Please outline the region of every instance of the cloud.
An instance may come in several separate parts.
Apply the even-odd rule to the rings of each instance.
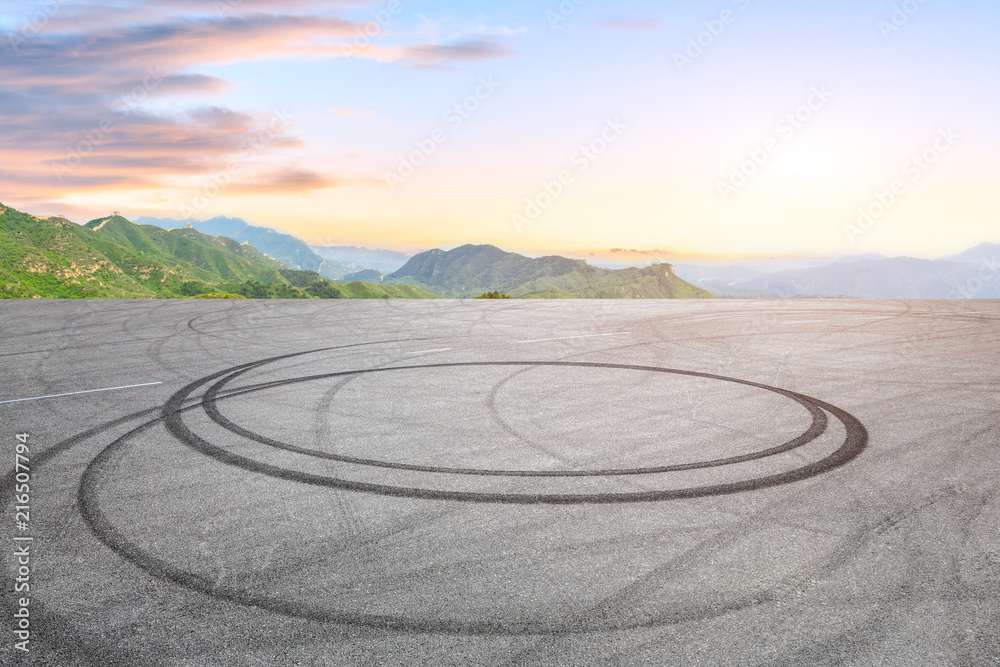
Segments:
[[[115,8],[83,3],[62,2],[30,31],[0,32],[0,57],[0,136],[4,138],[3,196],[56,198],[74,193],[174,186],[179,181],[216,172],[240,157],[265,132],[271,136],[257,151],[266,156],[303,147],[305,142],[294,134],[295,121],[273,126],[273,114],[202,105],[182,111],[164,111],[152,101],[216,96],[231,87],[231,82],[194,71],[197,67],[278,58],[341,58],[364,26],[336,14],[345,7],[370,3],[279,0],[166,0],[115,3]],[[432,41],[388,46],[374,44],[352,55],[410,67],[424,67],[500,58],[511,53],[497,37],[443,42]],[[335,177],[287,168],[243,186],[232,185],[231,191],[303,191],[340,185]],[[388,122],[371,111],[358,111],[355,115]],[[333,112],[348,117],[353,111],[339,106]]]
[[[142,23],[162,21],[180,15],[223,19],[230,16],[278,12],[287,13],[304,12],[331,14],[344,9],[369,4],[364,0],[123,0],[112,3],[72,2],[65,0],[48,0],[37,4],[21,14],[21,28],[31,31],[30,26],[50,32],[79,32],[84,30],[107,29],[116,26],[130,26]]]
[[[620,254],[633,256],[652,257],[659,257],[664,255],[666,251],[658,250],[646,250],[628,249],[614,248],[607,252],[613,255],[618,255]]]
[[[31,171],[19,169],[0,169],[0,195],[9,200],[15,198],[19,201],[26,199],[25,188],[30,190],[30,199],[58,198],[66,189],[51,186],[39,185],[37,175]],[[139,189],[154,186],[158,181],[137,173],[119,172],[108,173],[95,170],[90,172],[76,175],[74,189],[81,191],[94,190]]]
[[[329,110],[335,113],[335,115],[344,117],[345,116],[370,115],[374,115],[374,112],[370,110],[364,111],[343,107],[337,107]]]
[[[190,95],[214,96],[227,90],[234,86],[231,82],[215,77],[198,74],[176,73],[162,77],[160,84],[154,93],[158,96]]]
[[[349,186],[377,186],[384,187],[384,181],[373,177],[363,178],[349,178],[335,177],[311,170],[294,167],[287,167],[262,173],[250,179],[232,184],[227,188],[227,192],[244,195],[273,194],[300,194],[317,190]]]
[[[247,17],[229,17],[225,19],[175,19],[168,22],[65,34],[42,35],[16,42],[16,49],[5,50],[0,58],[0,85],[15,86],[20,89],[57,86],[64,91],[80,92],[83,87],[106,89],[130,78],[135,71],[150,67],[172,72],[207,64],[225,64],[285,55],[303,55],[312,45],[320,55],[328,55],[328,40],[353,36],[355,24],[336,17],[254,15]]]
[[[79,104],[71,110],[53,109],[39,102],[30,103],[19,97],[0,94],[0,134],[5,136],[5,155],[9,173],[3,175],[0,193],[24,192],[25,187],[37,196],[57,197],[70,193],[152,188],[168,185],[176,179],[214,172],[254,151],[265,154],[304,146],[304,142],[290,133],[294,120],[276,122],[276,114],[250,114],[212,106],[195,108],[177,116],[154,114],[124,105]]]
[[[480,23],[474,26],[468,27],[463,30],[464,33],[491,36],[514,37],[522,37],[530,34],[531,30],[526,26],[511,27],[503,25],[497,26],[493,26]]]
[[[345,180],[336,178],[306,169],[292,168],[284,168],[260,175],[252,180],[232,184],[227,188],[228,193],[249,195],[260,194],[297,194],[315,190],[337,187],[347,184]]]
[[[510,55],[514,52],[496,40],[482,38],[466,40],[447,44],[423,44],[402,48],[396,51],[400,59],[418,66],[438,65],[444,62],[474,62],[505,57]]]
[[[329,110],[339,117],[356,117],[369,118],[381,122],[391,122],[392,118],[390,117],[378,117],[374,110],[360,110],[344,107],[329,108]]]
[[[154,68],[173,73],[200,65],[233,63],[281,57],[343,57],[347,49],[356,57],[370,56],[383,61],[402,61],[423,66],[447,61],[470,62],[507,56],[513,53],[496,39],[484,38],[462,40],[450,43],[420,43],[407,46],[358,48],[353,42],[364,26],[335,16],[312,16],[255,14],[248,16],[228,16],[224,18],[189,18],[70,33],[41,34],[30,39],[15,33],[0,33],[0,39],[8,37],[13,48],[0,51],[0,85],[34,89],[58,86],[64,93],[118,86],[131,78],[136,70]]]

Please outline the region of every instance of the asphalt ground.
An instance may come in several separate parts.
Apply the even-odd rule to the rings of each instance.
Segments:
[[[1000,303],[925,301],[191,301],[0,302],[2,539],[6,578],[1,663],[13,665],[647,664],[652,665],[997,665],[1000,653]],[[17,434],[29,434],[20,472],[30,481],[27,499],[17,488]],[[15,647],[24,596],[29,597],[28,653]]]

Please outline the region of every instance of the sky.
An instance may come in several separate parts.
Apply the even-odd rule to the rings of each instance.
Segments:
[[[125,0],[97,2],[0,2],[0,202],[37,215],[64,215],[79,223],[120,210],[123,215],[205,219],[224,214],[292,233],[311,243],[415,250],[485,242],[522,253],[658,260],[880,254],[939,258],[1000,237],[1000,4],[993,0],[715,0],[711,1],[559,0],[493,2],[425,0]]]

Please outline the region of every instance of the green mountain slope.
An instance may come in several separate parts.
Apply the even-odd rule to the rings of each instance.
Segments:
[[[325,279],[315,272],[310,271],[282,270],[281,274],[292,286],[304,289],[308,292],[321,298],[384,299],[435,299],[440,297],[435,293],[409,285],[391,285],[373,284],[361,281],[341,282],[334,283]],[[333,292],[337,292],[338,296],[332,296]]]
[[[130,275],[136,275],[155,291],[164,290],[175,291],[184,280],[199,280],[219,282],[241,282],[252,280],[271,283],[283,281],[279,272],[285,265],[279,261],[266,257],[255,247],[226,238],[209,236],[192,229],[185,228],[168,231],[154,226],[135,224],[118,215],[92,221],[83,226],[92,232],[88,240],[92,246],[100,250]]]
[[[168,230],[148,225],[138,225],[118,216],[97,219],[81,226],[62,218],[40,218],[0,205],[0,298],[158,298],[191,297],[207,294],[232,294],[252,298],[432,298],[436,295],[417,289],[356,283],[336,284],[311,271],[291,271],[282,262],[266,256],[251,245],[226,238],[209,236],[190,228]]]
[[[171,219],[144,216],[137,219],[135,223],[169,229],[191,227],[207,235],[227,237],[242,243],[246,242],[258,249],[267,256],[280,260],[293,269],[300,270],[313,271],[331,280],[344,280],[346,275],[366,268],[358,264],[328,260],[318,255],[303,241],[292,235],[279,232],[273,229],[254,226],[239,218],[216,217],[205,221]]]
[[[138,255],[117,247],[110,257],[92,240],[93,232],[62,218],[41,219],[0,205],[0,296],[11,298],[53,297],[70,298],[147,298],[156,296],[156,292],[142,284],[152,278],[152,273],[144,273],[151,267]]]
[[[467,245],[450,251],[434,250],[414,256],[404,267],[384,279],[387,284],[412,284],[448,297],[469,298],[488,292],[497,291],[519,298],[715,298],[710,293],[678,278],[669,264],[659,264],[648,267],[611,270],[594,267],[583,261],[554,256],[533,259],[488,245]]]

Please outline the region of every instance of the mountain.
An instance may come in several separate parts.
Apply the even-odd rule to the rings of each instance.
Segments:
[[[403,266],[409,260],[412,255],[396,251],[377,249],[373,250],[367,248],[352,246],[310,246],[313,251],[328,261],[352,264],[359,267],[354,271],[359,271],[363,269],[373,269],[385,274],[394,272]]]
[[[447,297],[468,298],[495,291],[523,298],[712,298],[711,294],[678,278],[669,264],[660,264],[640,269],[634,268],[615,270],[597,268],[584,261],[555,256],[533,259],[488,245],[467,245],[447,252],[439,249],[421,253],[413,257],[400,269],[385,278],[387,284],[407,283],[430,290]]]
[[[946,258],[949,261],[981,265],[990,264],[996,265],[1000,255],[1000,244],[983,243],[960,254]]]
[[[904,257],[890,259],[838,262],[821,267],[778,272],[732,282],[725,285],[711,284],[713,291],[724,296],[758,296],[784,298],[801,295],[845,296],[855,298],[941,299],[952,298],[1000,298],[1000,267],[992,273],[993,279],[983,280],[979,265],[945,260],[929,260]]]
[[[875,256],[858,256],[845,258],[827,257],[780,257],[749,259],[735,264],[718,263],[702,264],[674,263],[675,272],[682,279],[712,292],[717,295],[730,295],[730,287],[739,282],[766,275],[786,271],[810,269],[828,265],[833,262],[850,262]]]
[[[162,218],[143,216],[136,220],[137,224],[153,225],[164,229],[191,228],[211,236],[220,236],[232,239],[241,243],[246,242],[255,247],[267,256],[277,259],[293,269],[312,271],[332,280],[338,280],[347,274],[361,270],[367,267],[345,262],[329,261],[318,255],[303,241],[292,235],[279,232],[273,229],[254,226],[239,218],[218,217],[203,221]]]
[[[757,277],[766,273],[753,266],[744,264],[723,265],[674,264],[675,271],[679,277],[691,283],[706,289],[714,293],[737,281],[745,280]]]
[[[360,280],[349,280],[342,282],[333,283],[312,271],[281,270],[281,273],[293,286],[304,289],[307,293],[322,298],[379,299],[434,299],[441,298],[436,294],[407,284],[395,285],[374,284]]]
[[[818,297],[887,298],[1000,298],[1000,244],[985,243],[954,256],[935,260],[900,257],[891,258],[876,253],[816,261],[798,266],[781,267],[769,262],[711,265],[676,264],[676,271],[679,276],[719,296],[730,297],[786,298],[800,296]]]
[[[380,284],[384,282],[385,276],[383,273],[373,269],[368,269],[344,276],[343,280],[346,282],[355,281],[363,281],[375,284]]]
[[[848,256],[842,257],[836,260],[837,263],[851,263],[864,260],[877,260],[890,259],[886,256],[879,253],[868,253],[868,254]]]
[[[135,224],[118,215],[96,219],[82,226],[60,217],[40,218],[0,205],[0,298],[172,298],[224,293],[253,298],[431,298],[437,295],[416,289],[358,283],[338,285],[313,272],[291,270],[279,260],[265,256],[250,244],[223,237],[211,237],[192,228],[165,230],[156,226]]]
[[[208,284],[238,284],[249,281],[282,282],[279,262],[265,257],[254,248],[228,239],[216,239],[188,229],[168,232],[156,227],[137,225],[119,216],[102,218],[81,226],[62,218],[42,219],[5,207],[0,217],[0,253],[3,259],[0,276],[6,296],[20,297],[109,298],[147,298],[179,295],[185,282]]]

